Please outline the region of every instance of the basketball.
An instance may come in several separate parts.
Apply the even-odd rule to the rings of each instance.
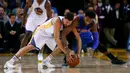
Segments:
[[[72,55],[72,56],[74,60],[71,62],[70,63],[68,59],[69,55],[66,59],[67,63],[70,67],[77,67],[75,66],[79,65],[80,61],[80,59],[75,56],[77,55]]]

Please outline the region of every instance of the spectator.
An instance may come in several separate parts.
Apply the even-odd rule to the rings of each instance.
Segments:
[[[119,35],[123,32],[123,30],[122,26],[123,28],[122,23],[123,25],[122,21],[122,17],[123,17],[121,8],[120,7],[120,3],[118,1],[115,5],[114,9],[113,7],[112,18],[112,26],[111,26],[113,30],[112,34],[113,33],[114,36],[115,34],[115,38],[112,40],[115,40],[116,46],[118,46],[118,44],[121,40],[122,39],[120,37],[121,37],[124,38],[121,36],[119,37]],[[114,44],[114,43],[113,42],[113,44]],[[120,43],[120,45],[121,45],[121,44]]]
[[[56,7],[52,7],[52,8],[54,11],[56,15],[58,15],[58,11],[57,11]]]
[[[21,7],[24,8],[25,8],[26,0],[21,0]]]
[[[20,47],[20,43],[19,39],[20,33],[20,24],[19,24],[15,21],[16,17],[14,14],[10,14],[9,16],[9,20],[5,25],[5,35],[6,39],[5,37],[6,43],[6,50],[11,51],[13,53],[17,52],[17,51]]]
[[[8,6],[7,7],[8,11],[7,9],[7,14],[11,14],[13,9],[14,9],[20,6],[21,5],[17,3],[17,0],[7,0]]]
[[[58,16],[58,12],[54,10],[56,9],[52,8],[52,17]]]
[[[23,15],[23,10],[24,12],[23,8],[18,7],[16,10],[16,22],[21,24],[22,23]]]
[[[74,12],[74,18],[78,15],[76,14],[78,13]]]
[[[5,10],[7,7],[7,2],[4,0],[0,0],[0,7],[3,7]]]
[[[98,6],[101,7],[102,7],[103,3],[102,4],[102,0],[98,0]]]
[[[123,0],[123,4],[122,8],[124,19],[125,24],[128,20],[128,12],[130,9],[129,10],[130,5],[128,4],[127,0]]]
[[[102,12],[104,17],[105,17],[103,20],[103,29],[105,36],[108,41],[105,43],[107,43],[107,47],[111,47],[112,46],[108,46],[111,45],[115,47],[117,42],[114,38],[113,32],[114,34],[114,32],[112,20],[113,17],[112,16],[113,9],[109,2],[109,0],[107,0],[105,4],[102,8]]]
[[[99,8],[97,0],[92,0],[92,3],[94,10],[99,17],[100,14],[100,6]]]
[[[4,22],[0,21],[0,53],[4,51],[3,47],[4,48],[4,46],[3,46],[4,44],[4,28],[3,30],[4,26]]]
[[[6,15],[3,7],[0,7],[0,21],[4,22],[4,25],[8,20],[8,16]]]
[[[65,9],[64,14],[64,16],[67,12],[71,12],[70,11],[69,9]]]
[[[78,12],[78,16],[84,16],[85,14],[83,10],[81,8]]]

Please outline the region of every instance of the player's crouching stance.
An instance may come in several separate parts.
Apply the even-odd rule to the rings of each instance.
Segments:
[[[20,49],[10,60],[5,63],[4,68],[15,68],[15,63],[19,61],[20,61],[20,57],[22,57],[27,53],[32,50],[38,49],[36,50],[41,50],[42,46],[43,47],[46,43],[48,47],[53,51],[54,51],[54,48],[55,48],[55,50],[60,49],[59,51],[63,51],[65,54],[70,55],[74,54],[71,50],[67,48],[62,45],[62,42],[60,38],[60,32],[65,29],[62,27],[64,27],[68,28],[66,27],[69,26],[71,24],[74,17],[73,13],[69,12],[63,17],[60,16],[52,18],[47,21],[41,25],[37,28],[28,45]],[[53,65],[49,62],[53,57],[55,54],[56,53],[53,53],[51,54],[43,60],[43,65],[46,65],[48,67],[55,67],[55,65]],[[57,44],[57,48],[56,48],[55,47]],[[71,60],[72,60],[71,56],[70,59]],[[53,56],[51,55],[53,54]]]

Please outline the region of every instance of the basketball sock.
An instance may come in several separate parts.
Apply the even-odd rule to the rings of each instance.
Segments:
[[[109,52],[106,56],[110,59],[112,60],[116,58],[115,56],[114,56],[110,53]]]
[[[21,57],[18,58],[15,54],[10,60],[9,62],[12,64],[14,64],[16,62],[20,61]]]
[[[44,61],[50,61],[54,58],[50,53],[50,55],[46,57]]]

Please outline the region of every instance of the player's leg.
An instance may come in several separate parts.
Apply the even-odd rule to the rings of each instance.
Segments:
[[[20,48],[21,48],[27,45],[28,42],[32,35],[32,32],[31,31],[27,31],[25,34],[25,35],[22,40],[21,43]]]
[[[36,48],[38,50],[40,50],[41,46],[45,44],[46,43],[43,43],[40,41],[39,40],[46,41],[44,39],[42,40],[41,37],[43,37],[38,34],[40,33],[37,33],[37,34],[33,36],[28,45],[20,49],[9,61],[7,61],[4,67],[4,68],[8,67],[6,68],[15,68],[14,63],[21,60],[20,59],[20,58],[30,51]],[[39,47],[40,47],[40,48],[39,49]]]
[[[43,60],[43,65],[47,66],[48,67],[55,67],[55,65],[51,64],[50,61],[58,54],[62,52],[58,47],[56,49],[55,46],[56,48],[56,43],[54,39],[53,38],[49,38],[46,42],[46,44],[52,51],[52,53]]]
[[[118,65],[123,64],[127,62],[123,62],[125,61],[119,59],[112,54],[112,53],[107,50],[107,49],[103,44],[99,43],[99,45],[97,49],[102,53],[103,53],[110,59],[112,64],[120,64]]]
[[[25,28],[26,30],[25,36],[23,38],[21,42],[20,48],[21,48],[27,45],[32,35],[32,34],[36,28],[36,25],[34,25],[35,21],[33,18],[28,18],[26,24]]]
[[[43,62],[47,62],[51,61],[54,57],[63,52],[62,51],[60,48],[56,47],[49,56],[46,57],[43,61]],[[66,55],[65,57],[64,55],[65,59],[64,61],[66,61]],[[67,66],[68,66],[67,63],[68,62],[65,62]],[[68,51],[71,51],[69,48]],[[48,63],[48,65],[49,65],[49,64]]]
[[[56,47],[50,55],[46,57],[43,61],[50,61],[57,55],[63,52],[59,49],[61,48]]]
[[[24,55],[30,51],[35,49],[35,47],[34,46],[30,44],[31,45],[28,45],[20,49],[9,61],[8,60],[4,66],[4,68],[15,68],[15,67],[14,63],[20,61],[20,57],[24,56]]]

